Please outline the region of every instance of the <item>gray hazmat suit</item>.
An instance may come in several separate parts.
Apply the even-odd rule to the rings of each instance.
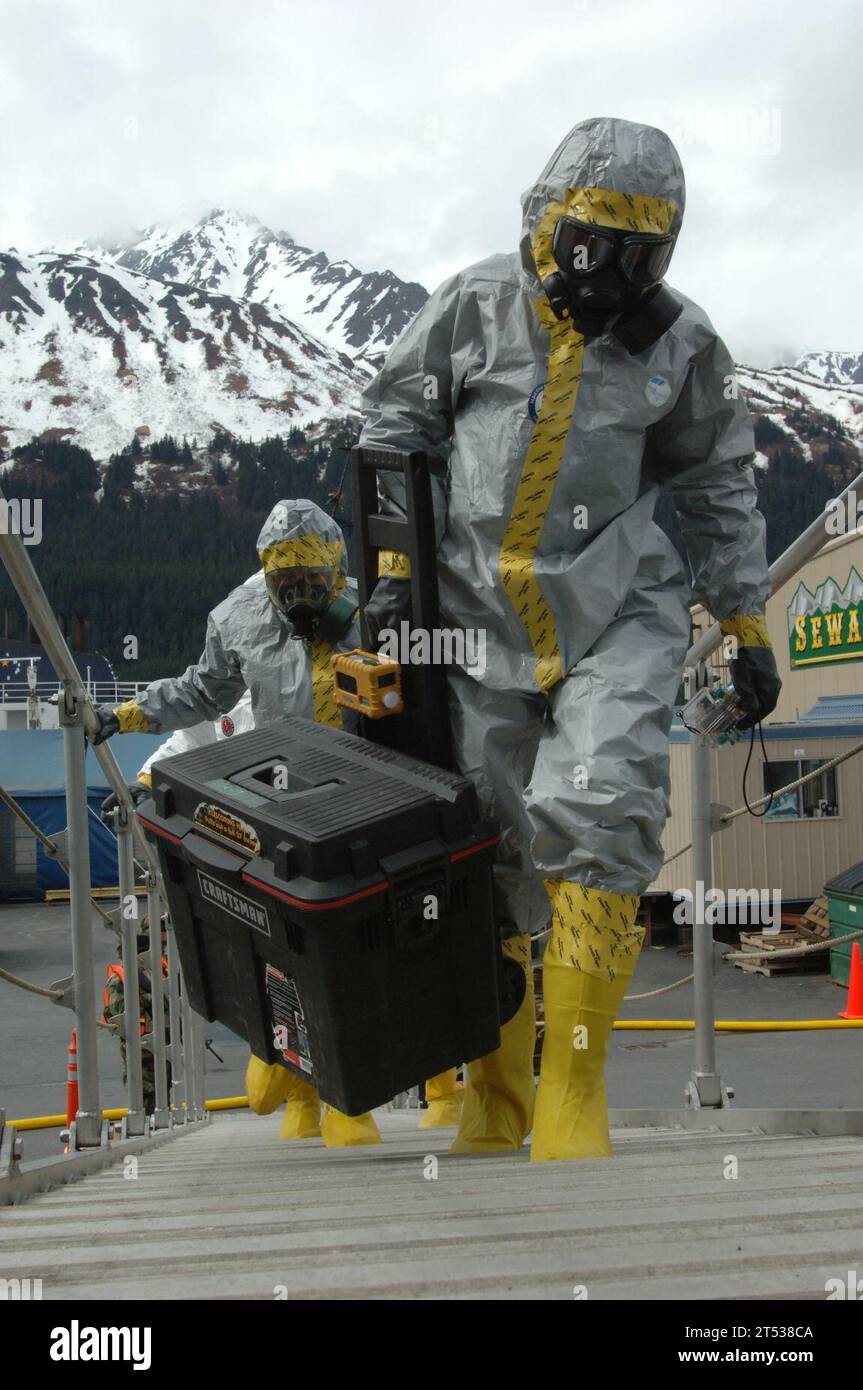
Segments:
[[[659,871],[669,788],[667,735],[689,634],[689,604],[696,598],[716,616],[763,613],[769,590],[762,518],[755,507],[752,421],[737,393],[732,360],[702,309],[682,295],[683,312],[652,346],[632,356],[613,335],[587,341],[552,314],[539,280],[550,268],[550,235],[564,212],[624,231],[678,230],[684,209],[683,169],[668,137],[656,129],[612,118],[581,122],[567,135],[524,197],[521,254],[493,255],[441,284],[400,338],[364,398],[362,445],[425,450],[432,456],[442,618],[449,625],[485,630],[487,647],[482,681],[455,669],[450,682],[456,759],[504,830],[496,887],[504,934],[543,929],[550,910],[542,879],[562,879],[620,894],[640,894]],[[653,517],[661,483],[673,498],[688,557],[688,570]],[[403,507],[403,483],[390,473],[381,484],[392,508]]]
[[[252,716],[256,727],[290,713],[334,724],[330,663],[332,650],[349,650],[361,645],[357,616],[333,646],[323,641],[303,641],[292,637],[290,625],[270,600],[262,571],[233,590],[209,615],[204,649],[198,661],[178,677],[157,680],[136,700],[151,732],[157,733],[190,727],[232,710],[246,690],[250,692]],[[337,592],[357,602],[355,581],[345,578],[346,556],[341,529],[320,507],[307,499],[278,502],[260,532],[256,547],[266,566],[267,556],[278,552],[286,565],[295,553],[298,563],[317,561],[318,539],[333,559],[338,573]],[[352,727],[352,716],[346,712],[345,727]]]

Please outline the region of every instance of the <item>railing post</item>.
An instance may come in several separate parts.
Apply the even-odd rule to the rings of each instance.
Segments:
[[[127,1101],[128,1113],[124,1121],[124,1132],[127,1137],[141,1136],[147,1129],[147,1117],[144,1110],[137,939],[139,922],[137,899],[134,892],[134,867],[131,818],[126,809],[121,806],[116,813],[120,900],[120,917],[124,979],[124,1004]]]
[[[155,1095],[155,1108],[153,1114],[154,1129],[162,1129],[170,1127],[170,1112],[168,1104],[167,1069],[167,1055],[165,1029],[165,983],[162,976],[161,902],[156,876],[150,872],[147,876],[147,911],[149,926],[152,1020],[150,1038],[154,1071]]]
[[[97,1014],[91,919],[91,892],[89,834],[85,768],[86,746],[83,721],[83,707],[71,680],[63,680],[58,717],[63,730],[66,809],[74,995],[77,1029],[79,1106],[73,1126],[72,1144],[75,1149],[99,1145],[102,1125],[97,1046]]]
[[[167,930],[168,944],[168,985],[170,1040],[172,1124],[177,1125],[184,1124],[186,1116],[183,1104],[186,1094],[186,1081],[182,1040],[182,1011],[180,1001],[180,961],[173,926],[169,917]]]
[[[712,885],[711,751],[708,742],[699,734],[692,732],[689,738],[690,760],[691,832],[693,871],[693,941],[695,1065],[686,1089],[687,1102],[694,1108],[723,1107],[732,1094],[724,1089],[716,1067],[715,1034],[714,975],[715,966],[713,928],[706,920],[705,906],[707,894]],[[707,668],[700,662],[694,670],[694,692],[707,681]]]
[[[197,1095],[195,1067],[195,1025],[194,1018],[185,988],[185,981],[181,976],[181,1002],[186,1111],[187,1122],[197,1120]]]
[[[195,1064],[196,1086],[196,1103],[197,1119],[204,1120],[206,1113],[205,1103],[206,1099],[206,1022],[198,1013],[193,1013],[195,1033]]]

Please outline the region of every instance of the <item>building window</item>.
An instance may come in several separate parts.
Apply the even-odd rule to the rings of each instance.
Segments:
[[[764,818],[773,820],[792,820],[837,817],[839,811],[836,769],[832,768],[799,787],[775,797]],[[763,764],[764,793],[779,789],[824,765],[826,759],[814,760],[788,760]]]

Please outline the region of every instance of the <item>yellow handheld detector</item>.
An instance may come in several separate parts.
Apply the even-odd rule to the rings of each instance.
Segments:
[[[357,649],[334,656],[332,664],[335,677],[335,698],[338,705],[362,714],[371,719],[378,719],[403,712],[404,706],[401,685],[401,668],[399,663],[379,655]]]

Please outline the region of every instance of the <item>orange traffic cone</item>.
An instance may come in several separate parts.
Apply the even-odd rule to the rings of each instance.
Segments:
[[[839,1018],[854,1020],[863,1020],[863,960],[859,941],[855,941],[852,946],[851,965],[849,979],[849,986],[846,1010],[838,1013]]]
[[[66,1137],[72,1124],[76,1117],[79,1104],[77,1070],[77,1029],[72,1029],[70,1042],[67,1052],[68,1056],[66,1090],[66,1133]],[[68,1141],[64,1147],[64,1152],[69,1153],[69,1146]]]

